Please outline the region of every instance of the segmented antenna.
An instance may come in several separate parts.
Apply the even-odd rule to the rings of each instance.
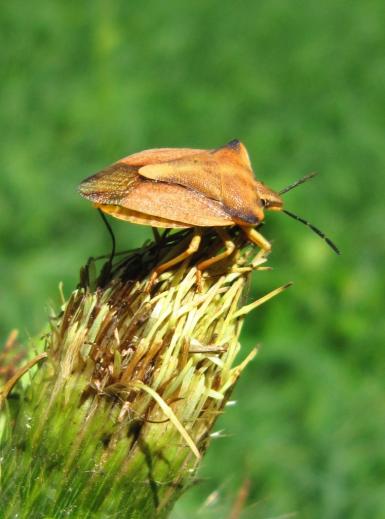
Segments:
[[[303,177],[287,187],[281,190],[278,194],[281,195],[286,193],[299,185],[300,185],[314,177],[317,173],[315,172],[313,172]]]
[[[282,212],[283,212],[294,219],[299,221],[310,228],[310,229],[324,240],[333,250],[335,252],[339,255],[340,255],[340,251],[339,250],[333,242],[321,231],[309,222],[306,220],[287,210],[283,209]]]

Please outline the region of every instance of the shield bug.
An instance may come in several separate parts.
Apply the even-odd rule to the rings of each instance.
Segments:
[[[234,140],[223,146],[210,150],[183,148],[165,148],[145,150],[128,156],[83,181],[79,188],[81,195],[92,202],[98,209],[119,219],[134,223],[164,228],[195,228],[195,232],[187,250],[156,268],[152,277],[152,282],[162,272],[182,261],[198,250],[201,239],[200,229],[213,226],[224,243],[224,252],[199,263],[197,269],[199,273],[233,253],[235,246],[225,229],[236,225],[240,227],[249,240],[265,251],[270,251],[271,245],[255,228],[264,220],[264,210],[281,211],[305,224],[326,241],[335,252],[339,253],[337,247],[318,229],[308,222],[283,208],[282,195],[312,177],[308,175],[279,192],[274,191],[255,178],[246,148],[240,141]]]

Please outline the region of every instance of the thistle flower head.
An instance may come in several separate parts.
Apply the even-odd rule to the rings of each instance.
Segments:
[[[82,269],[80,283],[57,315],[51,316],[49,333],[45,338],[45,360],[40,364],[27,388],[20,393],[18,406],[8,409],[8,422],[3,434],[3,460],[2,491],[7,507],[6,517],[34,511],[54,517],[108,517],[119,512],[119,517],[165,517],[180,493],[192,482],[201,457],[207,448],[211,431],[244,367],[255,354],[255,350],[241,360],[235,360],[240,349],[239,337],[244,317],[249,311],[277,293],[280,289],[247,306],[243,306],[251,272],[262,268],[265,257],[243,241],[235,230],[236,253],[204,275],[201,292],[196,287],[196,263],[219,252],[222,245],[215,233],[208,231],[204,234],[203,246],[193,258],[164,273],[149,291],[148,280],[153,268],[179,252],[190,238],[188,230],[176,234],[163,236],[159,241],[106,262],[100,274],[96,275],[96,263],[93,259]]]

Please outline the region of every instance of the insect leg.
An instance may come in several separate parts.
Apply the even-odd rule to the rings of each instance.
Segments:
[[[155,227],[151,227],[155,242],[158,245],[161,240],[161,236],[157,228]]]
[[[154,269],[149,280],[149,284],[146,290],[150,290],[159,275],[177,264],[182,262],[197,251],[201,242],[201,234],[196,229],[190,243],[185,251],[178,255],[174,258],[160,265]]]
[[[224,243],[225,249],[222,253],[220,253],[208,259],[198,263],[197,268],[197,282],[198,288],[200,291],[201,283],[202,271],[210,267],[216,263],[226,258],[232,254],[235,249],[235,245],[226,231],[219,227],[216,227],[215,230]]]
[[[255,228],[240,225],[241,228],[244,233],[250,241],[258,246],[265,252],[270,252],[271,250],[271,244],[265,239],[263,235],[258,232]]]

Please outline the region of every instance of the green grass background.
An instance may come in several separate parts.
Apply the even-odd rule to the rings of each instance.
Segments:
[[[63,280],[66,295],[77,282],[79,266],[90,256],[108,251],[109,239],[94,209],[77,195],[76,186],[85,177],[125,155],[148,147],[183,146],[211,148],[237,137],[247,145],[258,177],[277,190],[312,170],[320,172],[314,181],[287,195],[287,207],[320,226],[342,249],[340,258],[309,230],[280,214],[269,214],[263,234],[273,241],[272,272],[256,274],[251,296],[256,297],[292,279],[295,287],[248,318],[243,335],[244,353],[256,343],[263,343],[259,357],[248,368],[235,394],[238,401],[217,424],[226,437],[214,441],[201,471],[202,481],[179,502],[173,518],[223,518],[244,477],[251,477],[251,492],[243,517],[355,518],[385,517],[385,431],[384,270],[384,223],[385,127],[384,4],[381,0],[319,1],[281,0],[128,2],[14,1],[1,5],[0,162],[0,334],[3,341],[11,328],[19,327],[24,341],[40,331],[46,320],[46,303],[58,299],[58,281]],[[138,245],[150,234],[146,228],[113,222],[121,249]],[[217,489],[220,501],[212,507],[201,506],[208,495]]]

